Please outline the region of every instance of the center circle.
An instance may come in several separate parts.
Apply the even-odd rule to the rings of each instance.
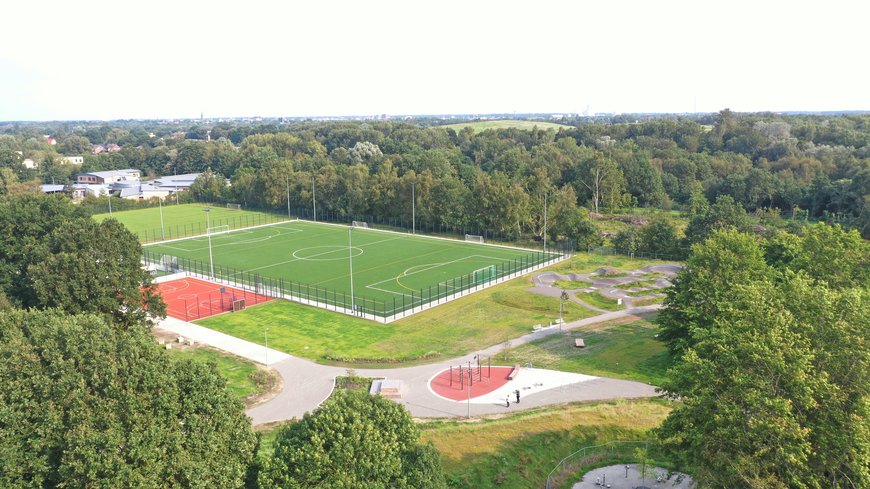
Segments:
[[[325,245],[299,249],[291,253],[293,257],[301,260],[318,261],[327,261],[344,260],[348,259],[348,247],[339,245]],[[352,247],[353,252],[352,256],[355,257],[362,255],[364,250],[358,247]]]

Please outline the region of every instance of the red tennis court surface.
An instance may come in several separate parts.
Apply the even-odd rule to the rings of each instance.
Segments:
[[[445,398],[457,401],[466,400],[469,395],[468,390],[470,385],[470,398],[475,398],[492,392],[508,383],[508,376],[513,368],[511,367],[495,366],[491,367],[483,366],[479,369],[476,367],[472,368],[472,378],[470,383],[467,373],[467,369],[463,368],[463,375],[459,374],[459,368],[448,369],[441,372],[430,380],[430,387],[436,394]]]
[[[197,279],[187,278],[165,282],[158,284],[158,289],[167,305],[167,315],[185,321],[189,321],[232,311],[234,301],[244,300],[246,307],[270,300],[270,297]]]

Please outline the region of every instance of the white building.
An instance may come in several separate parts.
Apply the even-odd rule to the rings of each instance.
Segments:
[[[82,165],[83,163],[83,156],[68,156],[66,157],[61,157],[61,164],[67,164]]]
[[[79,174],[77,176],[77,183],[84,184],[101,184],[110,185],[120,181],[127,181],[131,180],[138,181],[141,175],[140,170],[132,169],[124,169],[120,170],[105,171]]]

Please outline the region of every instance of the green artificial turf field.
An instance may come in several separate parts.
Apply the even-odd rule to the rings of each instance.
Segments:
[[[474,287],[525,269],[557,256],[528,250],[359,228],[302,221],[294,221],[251,229],[220,233],[211,236],[211,251],[216,277],[247,284],[254,282],[273,288],[277,287],[294,296],[343,307],[354,306],[363,312],[386,316]],[[209,237],[199,237],[146,246],[146,259],[153,263],[165,263],[164,255],[172,255],[181,269],[209,273]],[[349,279],[353,266],[353,282]]]
[[[162,206],[163,220],[163,228],[161,228],[160,207],[154,207],[94,215],[93,218],[99,222],[105,219],[114,218],[123,224],[144,243],[206,234],[209,222],[212,227],[225,226],[234,229],[287,220],[287,216],[254,211],[228,209],[223,205],[209,206],[202,204],[182,204],[180,205],[166,205]],[[208,217],[204,209],[208,207],[209,209]]]

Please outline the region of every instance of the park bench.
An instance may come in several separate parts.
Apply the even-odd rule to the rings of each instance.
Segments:
[[[584,339],[580,338],[576,338],[574,342],[574,346],[578,348],[585,348],[585,343]]]
[[[508,375],[508,379],[510,380],[514,380],[517,376],[520,370],[520,366],[519,364],[515,364],[513,368],[509,374]]]

